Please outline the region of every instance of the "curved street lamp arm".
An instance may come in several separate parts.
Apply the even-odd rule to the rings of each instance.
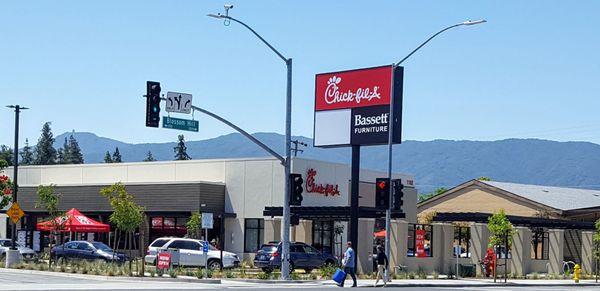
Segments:
[[[210,116],[224,123],[237,131],[244,136],[249,139],[257,145],[279,160],[282,165],[286,164],[285,163],[285,159],[280,155],[266,145],[244,130],[232,123],[216,114],[204,109],[200,108],[196,106],[192,106],[193,109],[200,112]]]
[[[232,20],[240,24],[245,27],[249,30],[256,36],[274,52],[287,64],[288,63],[288,59],[284,56],[277,50],[252,28],[241,21],[229,16],[225,16],[221,15],[222,18]]]
[[[465,25],[464,23],[460,23],[445,28],[436,33],[430,37],[400,61],[396,63],[396,66],[398,66],[411,56],[417,51],[425,45],[434,38],[440,34],[452,28],[460,26]]]

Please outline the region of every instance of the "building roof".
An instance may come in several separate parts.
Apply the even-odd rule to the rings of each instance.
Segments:
[[[559,187],[535,185],[490,181],[477,181],[494,187],[535,202],[560,210],[572,210],[586,208],[600,207],[600,191],[596,190],[583,189]]]

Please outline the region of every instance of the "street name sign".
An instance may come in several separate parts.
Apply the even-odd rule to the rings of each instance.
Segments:
[[[23,211],[20,207],[18,203],[19,202],[14,202],[11,207],[7,210],[7,214],[15,224],[23,217],[25,213]]]
[[[182,130],[197,132],[199,131],[199,122],[195,120],[191,120],[169,117],[163,116],[163,128],[175,129]]]
[[[166,111],[169,112],[183,113],[188,114],[191,112],[192,104],[192,94],[173,92],[167,92],[166,105]]]

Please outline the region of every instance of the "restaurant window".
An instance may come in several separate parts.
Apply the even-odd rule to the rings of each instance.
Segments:
[[[549,258],[548,250],[549,240],[549,233],[544,229],[542,228],[532,229],[531,255],[531,259],[538,260],[548,260]]]
[[[312,232],[312,246],[324,253],[332,253],[333,249],[334,227],[334,221],[322,221],[316,220],[318,221],[313,221]]]
[[[455,249],[454,248],[453,256],[456,257],[456,253],[458,253],[460,258],[471,258],[470,247],[470,227],[466,227],[456,226],[454,229],[454,241],[453,245]],[[460,253],[458,251],[460,247]]]
[[[253,253],[257,251],[262,244],[264,236],[264,219],[257,219],[251,218],[253,219],[245,219],[244,234],[244,252],[249,253]]]
[[[433,257],[432,246],[432,226],[424,224],[408,224],[407,253],[407,257]]]

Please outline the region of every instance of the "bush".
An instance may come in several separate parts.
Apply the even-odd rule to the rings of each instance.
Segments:
[[[261,272],[257,274],[257,279],[266,280],[270,279],[270,274],[263,272]]]
[[[321,278],[326,279],[331,279],[337,268],[333,266],[324,266],[319,269],[319,272],[321,276]]]
[[[234,278],[234,273],[232,271],[228,270],[226,272],[225,270],[224,277],[227,278]]]
[[[173,269],[170,269],[168,273],[171,278],[176,278],[178,277],[178,273],[177,270]]]
[[[290,272],[290,279],[293,280],[300,280],[300,276],[295,272],[291,271],[293,272]]]
[[[153,268],[149,270],[150,277],[155,277],[156,273],[155,268],[154,270]]]
[[[199,267],[196,271],[196,276],[199,280],[200,279],[204,278],[204,273],[202,269],[200,268]]]
[[[431,273],[431,275],[433,279],[439,279],[439,273],[438,273],[434,271],[434,272]]]
[[[415,274],[417,273],[411,272],[408,273],[408,278],[411,279],[415,279],[417,275]]]
[[[420,267],[419,267],[417,271],[417,275],[419,279],[427,279],[427,275],[424,268]]]

